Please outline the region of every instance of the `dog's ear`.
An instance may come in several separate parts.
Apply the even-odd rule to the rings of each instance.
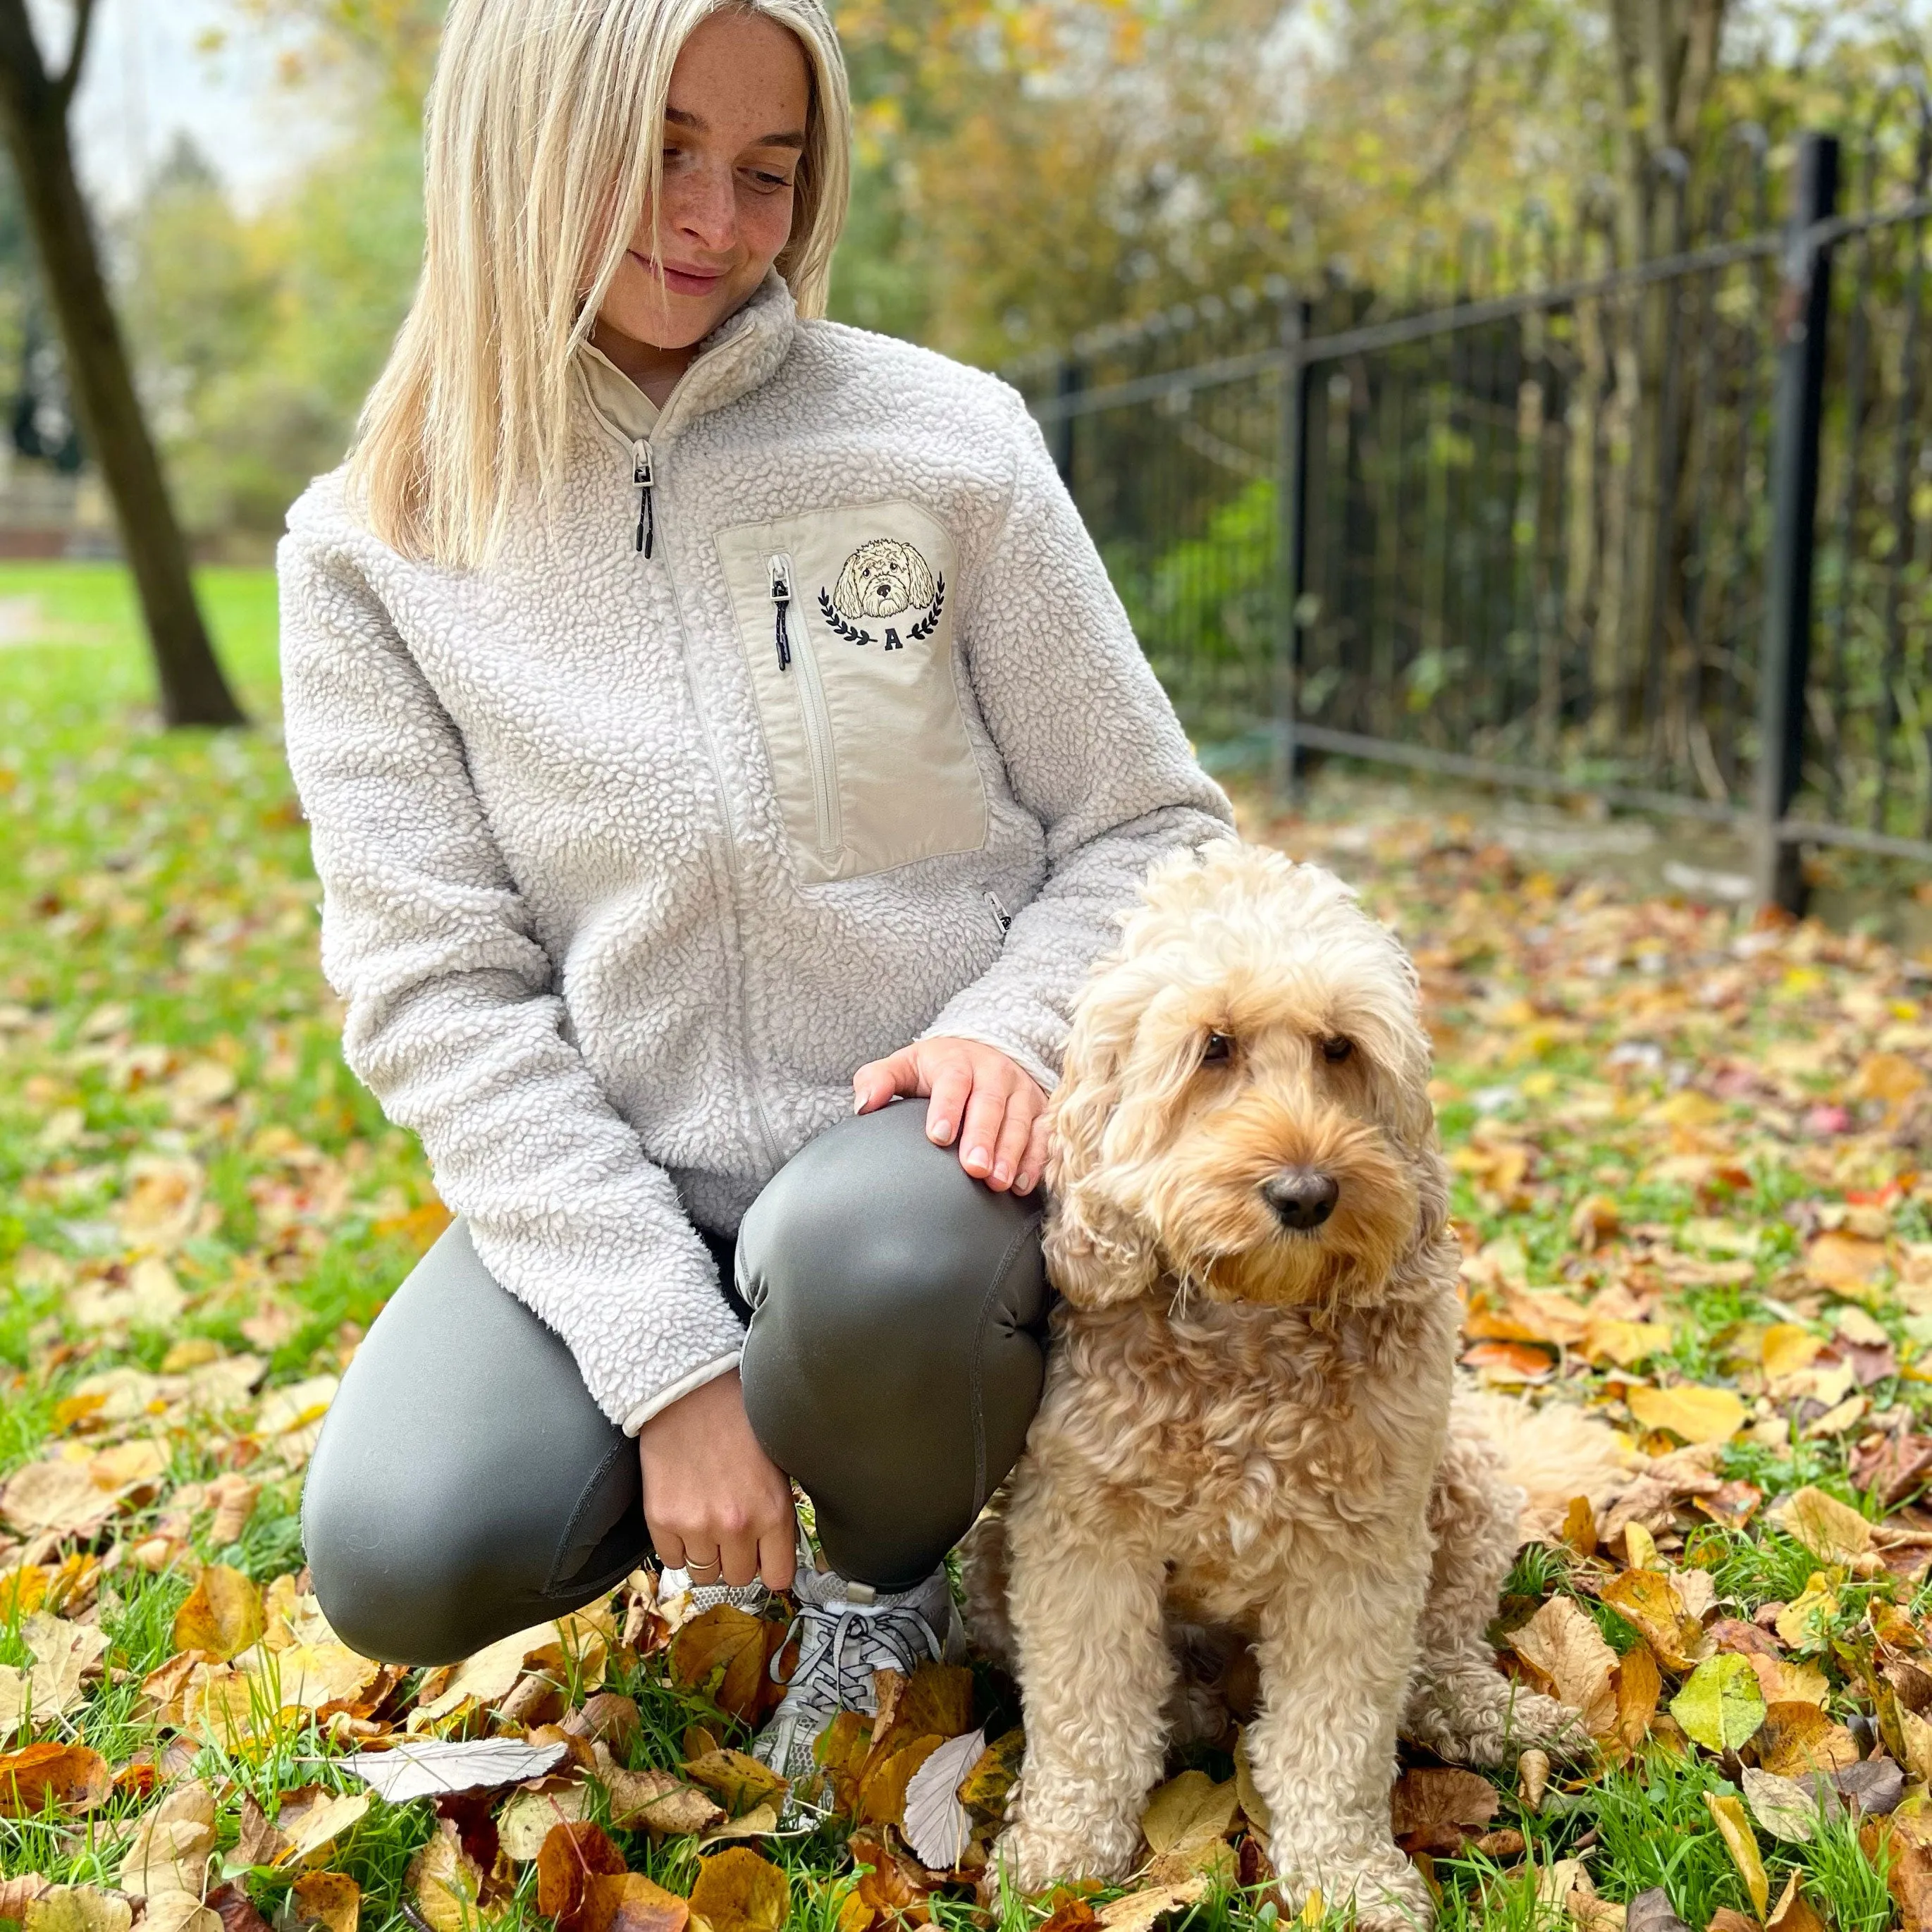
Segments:
[[[1063,1065],[1062,1078],[1050,1104],[1046,1186],[1050,1204],[1042,1234],[1043,1250],[1052,1285],[1076,1306],[1094,1307],[1132,1299],[1150,1287],[1158,1272],[1157,1251],[1138,1221],[1106,1192],[1102,1144],[1120,1099],[1122,1061],[1135,1032],[1132,1004],[1111,999],[1097,982],[1089,988],[1076,1018]]]

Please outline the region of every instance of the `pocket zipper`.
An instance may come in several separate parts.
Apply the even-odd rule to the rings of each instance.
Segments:
[[[780,670],[788,672],[795,658],[800,674],[796,689],[812,772],[816,830],[820,851],[829,861],[836,858],[842,842],[838,825],[832,735],[825,698],[808,631],[802,630],[795,646],[788,632],[787,616],[794,573],[791,556],[782,552],[768,557],[767,568]]]
[[[633,442],[634,485],[640,490],[640,500],[635,548],[647,558],[652,556],[654,542],[653,477],[652,453],[649,442],[639,439]]]
[[[988,888],[982,894],[992,910],[1003,940],[1011,927],[1012,918],[996,894]]]
[[[780,554],[768,559],[770,595],[776,612],[776,641],[778,665],[782,672],[789,669],[791,653],[787,632],[787,610],[790,601],[790,560],[786,556]]]

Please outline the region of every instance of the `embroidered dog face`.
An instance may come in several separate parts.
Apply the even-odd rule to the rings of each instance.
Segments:
[[[925,558],[914,546],[896,539],[880,538],[862,542],[847,559],[832,595],[832,608],[848,620],[893,617],[910,609],[925,608],[934,600],[934,579]]]
[[[1425,1088],[1430,1059],[1413,970],[1399,945],[1331,874],[1229,840],[1156,866],[1114,958],[1102,963],[1082,998],[1054,1106],[1047,1256],[1056,1286],[1074,1303],[1095,1306],[1149,1292],[1168,1277],[1214,1299],[1279,1303],[1361,1302],[1379,1298],[1403,1256],[1446,1224],[1446,1198]]]

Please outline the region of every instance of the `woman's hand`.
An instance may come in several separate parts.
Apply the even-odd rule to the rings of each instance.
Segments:
[[[926,1126],[928,1138],[940,1146],[952,1144],[957,1133],[962,1168],[995,1190],[1028,1194],[1039,1181],[1046,1160],[1045,1092],[1030,1075],[1000,1051],[972,1040],[940,1036],[916,1042],[888,1058],[862,1066],[854,1078],[856,1113],[871,1112],[898,1095],[930,1096]]]
[[[691,1570],[695,1582],[746,1585],[759,1576],[772,1591],[788,1589],[794,1579],[796,1528],[790,1482],[760,1448],[745,1413],[740,1375],[734,1369],[679,1399],[644,1424],[638,1432],[644,1515],[654,1546],[665,1567]]]

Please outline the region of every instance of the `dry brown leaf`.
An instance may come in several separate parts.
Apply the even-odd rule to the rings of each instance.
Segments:
[[[970,1671],[964,1666],[928,1662],[921,1664],[900,1687],[886,1725],[874,1728],[874,1747],[894,1751],[915,1739],[934,1736],[943,1740],[965,1734],[974,1728],[972,1714],[973,1682]]]
[[[726,1814],[706,1792],[688,1784],[670,1772],[656,1770],[630,1772],[614,1766],[598,1772],[608,1792],[611,1823],[620,1829],[641,1828],[658,1836],[692,1834],[703,1833],[723,1821]]]
[[[1196,1903],[1206,1895],[1214,1881],[1208,1874],[1199,1874],[1178,1883],[1130,1893],[1100,1907],[1096,1914],[1100,1924],[1109,1932],[1147,1932],[1157,1921],[1168,1914]]]
[[[300,1924],[320,1925],[326,1932],[358,1932],[361,1892],[356,1882],[342,1873],[323,1870],[305,1873],[295,1880],[291,1894],[295,1914]]]
[[[1591,1736],[1610,1736],[1617,1726],[1617,1702],[1612,1678],[1618,1660],[1589,1617],[1570,1598],[1552,1597],[1524,1624],[1508,1636],[1510,1646],[1551,1696],[1580,1713]]]
[[[1395,1782],[1391,1795],[1391,1828],[1399,1845],[1412,1856],[1423,1852],[1450,1856],[1461,1851],[1466,1840],[1489,1825],[1499,1806],[1499,1793],[1488,1780],[1472,1772],[1455,1768],[1408,1769]]]
[[[754,1617],[729,1604],[718,1604],[683,1624],[672,1637],[668,1655],[674,1680],[707,1695],[722,1712],[747,1723],[754,1722],[782,1694],[768,1675],[770,1661],[784,1640],[784,1625]]]
[[[711,1753],[686,1763],[682,1768],[687,1779],[715,1794],[728,1816],[739,1816],[759,1804],[782,1797],[788,1788],[787,1780],[761,1762],[740,1751],[728,1749]]]
[[[1765,1932],[1828,1932],[1826,1923],[1802,1894],[1800,1874],[1794,1870],[1790,1876],[1784,1891],[1765,1921]]]
[[[1656,1660],[1646,1646],[1639,1642],[1622,1656],[1614,1673],[1616,1706],[1615,1734],[1628,1749],[1635,1752],[1649,1734],[1664,1685]]]
[[[22,1922],[22,1932],[130,1932],[134,1910],[128,1898],[90,1886],[50,1886],[26,1905]]]
[[[170,1892],[190,1893],[198,1900],[204,1891],[208,1864],[215,1841],[215,1803],[213,1792],[204,1784],[192,1782],[177,1786],[140,1820],[122,1862],[118,1881],[120,1888],[134,1897],[149,1898]]]
[[[875,1748],[860,1780],[856,1815],[861,1821],[880,1824],[902,1823],[907,1786],[919,1769],[946,1740],[934,1735],[913,1740],[896,1750],[888,1749],[884,1755]]]
[[[516,1792],[498,1813],[496,1826],[502,1854],[517,1863],[527,1863],[538,1858],[551,1833],[561,1826],[582,1824],[589,1819],[592,1804],[588,1786],[580,1782],[556,1784],[551,1788]]]
[[[748,1847],[739,1846],[700,1860],[699,1874],[689,1898],[689,1910],[694,1924],[701,1921],[707,1932],[779,1932],[787,1918],[790,1902],[790,1882],[784,1872]]]
[[[284,1795],[275,1823],[289,1843],[278,1863],[295,1864],[317,1858],[366,1814],[372,1799],[368,1792],[340,1796],[317,1785]]]
[[[590,1891],[590,1881],[597,1876],[620,1876],[626,1870],[622,1856],[606,1834],[593,1822],[557,1822],[545,1837],[537,1858],[538,1910],[556,1922],[557,1932],[592,1932],[591,1921],[597,1900]]]
[[[1769,1520],[1784,1529],[1823,1562],[1855,1565],[1872,1550],[1872,1527],[1858,1512],[1813,1486],[1805,1486],[1782,1500],[1770,1513]]]
[[[457,1826],[452,1820],[439,1818],[434,1834],[412,1858],[405,1876],[405,1892],[430,1932],[476,1932],[484,1876],[478,1865],[463,1850]]]
[[[1804,1257],[1807,1271],[1817,1285],[1855,1298],[1872,1286],[1889,1263],[1886,1245],[1882,1240],[1837,1230],[1822,1233],[1811,1244]]]
[[[1860,1754],[1856,1740],[1848,1730],[1832,1721],[1822,1710],[1810,1702],[1781,1702],[1768,1704],[1764,1723],[1753,1742],[1759,1767],[1774,1775],[1801,1779],[1812,1771],[1834,1772],[1858,1762]]]
[[[1601,1598],[1640,1632],[1659,1664],[1677,1676],[1690,1671],[1708,1647],[1701,1625],[1688,1614],[1672,1578],[1655,1570],[1633,1568],[1620,1573],[1603,1586]]]
[[[581,1922],[586,1932],[683,1932],[690,1916],[688,1901],[660,1886],[644,1874],[626,1871],[616,1875],[597,1874],[587,1882]]]
[[[0,1758],[0,1816],[24,1816],[41,1811],[50,1799],[58,1808],[73,1810],[88,1810],[104,1802],[112,1792],[112,1774],[104,1758],[86,1746],[52,1742],[31,1745]]]

